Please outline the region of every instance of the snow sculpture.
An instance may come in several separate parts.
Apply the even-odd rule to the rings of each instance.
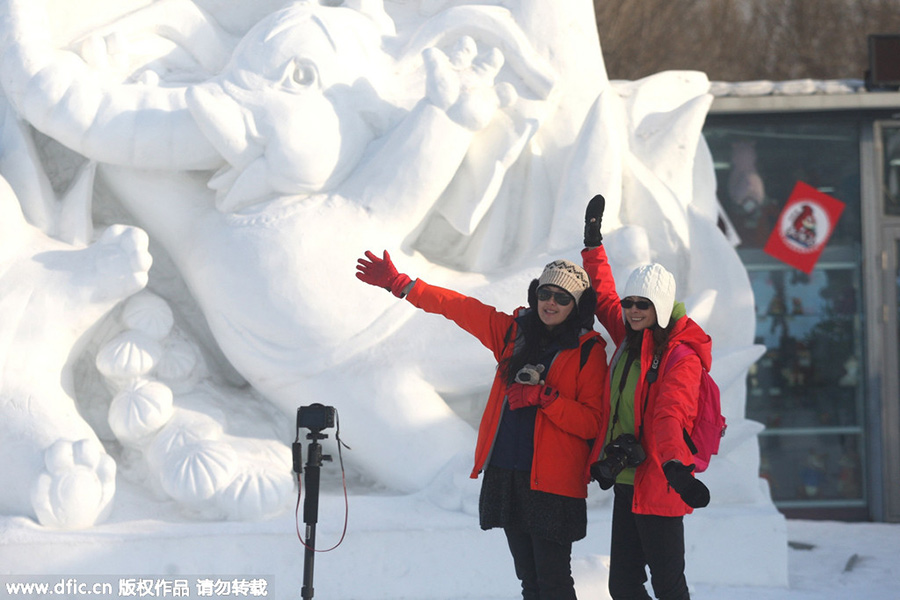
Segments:
[[[72,244],[54,239],[25,221],[15,194],[5,179],[0,178],[0,373],[0,433],[4,457],[3,484],[0,488],[0,505],[6,513],[34,516],[45,525],[62,528],[87,528],[109,513],[115,489],[116,464],[103,448],[95,432],[79,414],[72,393],[72,377],[68,365],[69,355],[84,346],[84,337],[117,303],[145,286],[151,261],[147,248],[147,235],[137,228],[118,226],[107,228],[92,245]],[[15,162],[7,153],[28,150],[15,144],[18,129],[13,119],[5,119],[2,164]]]
[[[608,197],[605,238],[620,281],[639,262],[657,259],[678,275],[680,295],[716,340],[714,374],[721,385],[731,432],[711,485],[721,502],[762,501],[756,475],[756,425],[745,421],[743,377],[761,351],[753,345],[752,297],[745,270],[717,227],[713,171],[700,131],[710,99],[707,79],[700,73],[666,73],[638,82],[612,84],[606,79],[590,2],[521,1],[515,7],[451,0],[259,1],[197,0],[67,3],[50,0],[4,0],[0,5],[0,78],[17,116],[39,131],[40,153],[29,131],[20,132],[32,172],[51,175],[25,180],[0,163],[29,221],[64,241],[66,232],[53,229],[46,188],[69,185],[74,167],[97,164],[97,183],[86,187],[79,243],[93,239],[92,228],[123,222],[146,230],[156,262],[147,289],[119,307],[90,340],[93,360],[79,369],[73,390],[85,414],[106,413],[87,424],[68,397],[68,426],[43,423],[43,408],[4,403],[0,417],[29,441],[16,466],[30,480],[85,467],[100,483],[98,492],[80,502],[77,516],[58,516],[66,502],[44,491],[33,506],[0,496],[0,510],[63,527],[89,526],[107,512],[114,487],[110,458],[97,447],[99,434],[128,466],[124,474],[182,505],[190,514],[211,518],[258,519],[285,509],[292,493],[289,452],[294,412],[301,403],[320,402],[338,407],[344,439],[353,441],[348,463],[366,477],[400,491],[439,489],[443,505],[459,508],[468,498],[459,477],[473,447],[474,431],[444,398],[476,395],[490,378],[490,363],[469,340],[389,296],[361,288],[353,276],[355,261],[365,249],[387,247],[406,271],[511,308],[523,302],[527,285],[549,254],[577,257],[584,204],[597,191]],[[61,369],[87,345],[74,336],[10,341],[9,348],[48,346]],[[137,229],[110,228],[126,256],[146,257]],[[143,287],[135,284],[84,310],[94,323],[119,300]],[[31,249],[4,240],[0,249],[15,260],[29,260]],[[85,261],[82,286],[106,284],[88,277],[97,267]],[[37,397],[37,381],[16,381],[23,394]],[[18,322],[0,314],[0,333]],[[82,253],[113,243],[106,236]],[[41,452],[49,456],[46,468],[34,464]],[[3,135],[18,127],[7,118]]]

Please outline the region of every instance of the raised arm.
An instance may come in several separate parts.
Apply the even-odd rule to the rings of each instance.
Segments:
[[[624,339],[626,332],[615,282],[602,241],[602,235],[600,231],[605,201],[602,195],[597,194],[587,205],[585,216],[584,243],[585,247],[582,253],[583,267],[590,277],[592,286],[597,296],[597,305],[595,313],[599,321],[607,330],[616,345]]]
[[[475,337],[494,354],[496,360],[500,361],[506,345],[510,327],[513,323],[513,317],[475,299],[452,290],[430,285],[423,281],[398,272],[386,250],[381,258],[367,250],[365,257],[358,260],[356,277],[365,283],[386,289],[399,298],[406,298],[411,304],[429,313],[441,315],[457,324],[461,328]]]

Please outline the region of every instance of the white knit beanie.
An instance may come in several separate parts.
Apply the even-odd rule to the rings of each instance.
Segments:
[[[652,302],[656,311],[659,326],[665,328],[668,324],[674,307],[676,287],[675,280],[672,274],[659,264],[654,263],[641,266],[634,270],[628,280],[622,294],[623,299],[632,296],[647,298]]]
[[[571,294],[577,303],[583,293],[590,285],[590,281],[588,275],[580,266],[567,260],[561,259],[552,262],[546,265],[538,281],[539,288],[545,285],[553,285],[561,288]]]

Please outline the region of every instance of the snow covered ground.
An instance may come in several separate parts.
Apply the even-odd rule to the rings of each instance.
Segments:
[[[197,522],[178,517],[171,504],[134,496],[106,523],[82,532],[59,532],[43,528],[24,518],[0,518],[0,598],[99,599],[185,597],[229,598],[240,597],[301,598],[305,558],[293,512],[262,522]],[[445,511],[422,496],[350,496],[347,534],[342,544],[332,551],[315,553],[312,597],[330,600],[515,600],[519,589],[501,531],[481,531],[471,511]],[[900,595],[900,524],[786,521],[788,545],[782,558],[788,562],[788,585],[773,585],[770,572],[748,572],[737,557],[759,551],[756,534],[722,509],[711,506],[687,517],[688,573],[693,600],[896,600]],[[606,592],[609,504],[591,501],[589,536],[573,546],[573,569],[580,599],[607,600]],[[340,540],[344,522],[344,497],[322,489],[316,538],[318,549],[329,549]],[[55,586],[109,582],[109,594],[75,593],[26,593],[9,585],[44,582]],[[698,524],[712,522],[724,532],[720,547],[713,554],[692,546],[691,537],[710,540],[708,529],[694,537]],[[159,518],[132,518],[154,504]]]
[[[692,585],[692,599],[697,600],[862,600],[895,600],[900,598],[900,524],[868,523],[850,523],[827,521],[810,521],[788,520],[787,524],[789,544],[788,560],[789,584],[787,588],[732,586],[727,587],[701,584]]]

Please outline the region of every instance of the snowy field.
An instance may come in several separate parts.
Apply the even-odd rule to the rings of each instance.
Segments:
[[[255,523],[201,522],[181,520],[168,504],[134,497],[105,524],[80,532],[54,532],[21,518],[2,518],[0,527],[0,598],[98,599],[184,597],[232,598],[239,597],[301,598],[304,550],[299,541],[293,511],[271,520]],[[439,509],[423,497],[350,496],[347,535],[336,549],[314,555],[313,597],[329,600],[515,600],[519,590],[503,534],[498,531],[481,532],[474,515]],[[687,517],[688,573],[693,600],[898,600],[900,594],[900,524],[787,521],[787,585],[772,585],[770,573],[747,571],[736,558],[757,552],[755,533],[728,516],[727,510],[710,507]],[[606,600],[609,505],[592,505],[588,538],[573,545],[573,570],[580,599]],[[343,496],[322,493],[317,531],[317,548],[328,549],[340,540],[344,522]],[[110,582],[112,594],[25,594],[7,586],[17,583],[42,582],[54,584],[72,580],[81,583]],[[706,529],[696,536],[697,524],[712,521],[719,514],[719,526],[730,539],[715,540]],[[692,546],[692,538],[712,540],[728,550],[710,554]],[[157,507],[158,519],[133,518],[132,510],[142,512],[152,505]],[[191,594],[175,596],[179,584]]]
[[[897,600],[900,596],[900,525],[879,523],[849,523],[826,521],[798,521],[788,520],[787,524],[789,541],[788,566],[790,584],[788,588],[732,586],[728,587],[699,584],[692,585],[692,600]],[[592,591],[584,597],[605,597]]]

